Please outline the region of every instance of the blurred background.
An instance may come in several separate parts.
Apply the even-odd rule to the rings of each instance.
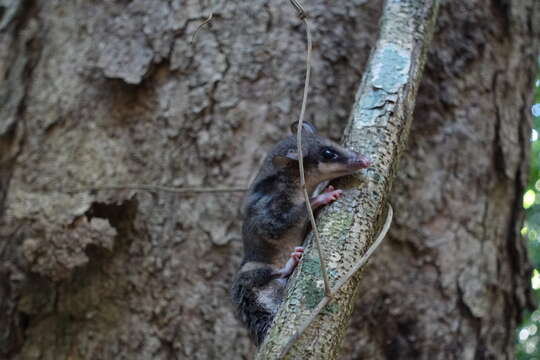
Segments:
[[[533,125],[531,139],[530,172],[526,191],[523,197],[523,206],[526,211],[526,220],[522,229],[522,234],[527,241],[530,261],[534,267],[531,283],[536,304],[540,304],[540,188],[540,141],[539,136],[540,132],[540,57],[538,62],[539,70],[535,83],[534,92],[534,103],[531,109],[533,117]],[[522,326],[518,329],[517,336],[517,357],[521,360],[526,360],[540,359],[540,307],[532,312],[527,312]]]

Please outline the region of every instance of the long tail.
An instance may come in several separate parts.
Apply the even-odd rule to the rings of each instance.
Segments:
[[[271,305],[267,302],[278,300],[271,297],[265,298],[263,292],[265,287],[273,280],[272,269],[268,268],[261,268],[254,270],[239,272],[235,280],[231,290],[231,296],[238,316],[248,329],[252,340],[258,347],[263,341],[275,315],[275,310],[280,302]]]

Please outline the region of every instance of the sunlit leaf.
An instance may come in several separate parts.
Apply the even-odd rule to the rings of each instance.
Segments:
[[[519,333],[519,337],[520,341],[524,342],[528,338],[529,334],[529,332],[527,328],[522,328]]]
[[[535,201],[536,195],[535,191],[531,189],[530,189],[524,194],[523,199],[523,206],[526,210],[527,209],[533,205]]]
[[[531,280],[532,288],[536,290],[539,289],[540,289],[540,274],[536,268],[533,272],[533,275]]]

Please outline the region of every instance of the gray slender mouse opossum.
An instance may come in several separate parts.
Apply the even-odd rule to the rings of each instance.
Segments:
[[[261,344],[283,299],[288,278],[294,270],[303,252],[302,244],[307,231],[308,215],[302,188],[300,184],[296,134],[298,123],[292,123],[291,128],[293,134],[276,144],[267,155],[258,174],[247,192],[244,205],[245,217],[242,230],[244,250],[244,255],[241,267],[234,280],[232,288],[232,299],[239,317],[249,330],[251,338],[257,346]],[[303,121],[302,134],[302,150],[307,190],[311,195],[319,183],[346,175],[370,166],[370,162],[366,157],[345,148],[319,135],[312,124]],[[343,192],[330,186],[325,191],[310,200],[312,208],[316,209],[337,199]]]

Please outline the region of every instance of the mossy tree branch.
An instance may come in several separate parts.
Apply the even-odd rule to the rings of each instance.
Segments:
[[[324,210],[319,219],[319,227],[323,247],[328,257],[327,262],[330,281],[333,285],[347,273],[369,248],[377,234],[379,226],[384,217],[385,206],[400,156],[406,143],[417,92],[428,47],[434,31],[438,0],[386,0],[382,17],[379,38],[373,50],[357,94],[350,119],[343,138],[345,145],[370,157],[374,165],[362,174],[342,180],[338,186],[345,190],[345,196]],[[278,359],[283,349],[301,325],[305,322],[324,296],[318,255],[313,248],[311,234],[303,259],[296,273],[289,283],[288,295],[257,355],[257,359]],[[332,359],[336,358],[356,297],[356,290],[360,277],[355,275],[338,293],[296,342],[285,357],[292,359]]]

